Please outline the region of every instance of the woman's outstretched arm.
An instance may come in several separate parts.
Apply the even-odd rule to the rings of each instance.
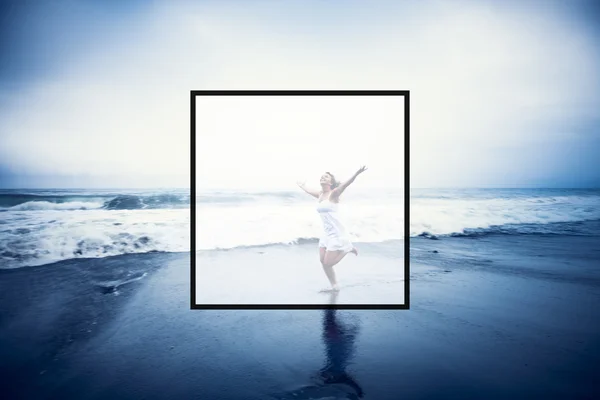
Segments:
[[[307,193],[314,197],[319,198],[320,194],[319,192],[313,190],[307,189],[304,182],[297,182],[298,186],[302,189]]]
[[[357,177],[366,170],[367,170],[366,166],[362,166],[351,178],[346,181],[342,183],[332,191],[331,196],[335,197],[333,198],[338,198],[351,183],[353,183],[356,178]]]

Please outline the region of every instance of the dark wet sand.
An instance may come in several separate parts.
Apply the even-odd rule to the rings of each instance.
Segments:
[[[208,399],[323,398],[334,395],[340,398],[391,399],[433,399],[596,398],[598,391],[597,367],[600,363],[600,273],[600,252],[592,237],[539,237],[524,245],[507,238],[420,240],[411,242],[412,271],[410,311],[189,311],[189,254],[151,254],[123,256],[100,260],[77,260],[39,267],[0,272],[0,391],[7,399],[183,399]],[[117,288],[115,282],[129,282]],[[148,275],[135,281],[145,271]]]

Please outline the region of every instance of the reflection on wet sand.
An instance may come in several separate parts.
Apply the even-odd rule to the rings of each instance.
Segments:
[[[363,390],[356,380],[345,371],[350,364],[355,351],[355,341],[359,332],[359,325],[346,323],[338,316],[338,310],[332,308],[323,310],[322,327],[322,337],[325,348],[326,363],[314,376],[314,383],[274,397],[281,400],[290,399],[336,399],[357,400],[364,396]],[[339,292],[331,292],[329,304],[336,304]]]

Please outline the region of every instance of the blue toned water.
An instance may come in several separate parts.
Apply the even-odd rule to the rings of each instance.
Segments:
[[[312,399],[485,398],[593,398],[597,390],[595,368],[600,358],[598,312],[594,306],[600,300],[598,191],[429,190],[412,192],[412,233],[430,233],[411,240],[411,311],[399,311],[189,311],[189,253],[134,254],[105,257],[102,247],[125,243],[118,251],[146,253],[154,249],[189,248],[189,209],[178,206],[149,207],[147,199],[167,192],[86,193],[100,199],[94,207],[47,209],[77,200],[52,199],[45,209],[18,210],[9,205],[0,214],[0,240],[13,251],[20,246],[32,251],[2,256],[15,266],[46,262],[48,249],[65,249],[65,258],[106,257],[65,261],[37,268],[18,268],[0,271],[0,344],[0,369],[6,372],[0,388],[10,398],[108,398],[145,398]],[[284,244],[244,250],[200,252],[198,277],[221,272],[226,279],[211,285],[218,303],[241,294],[243,288],[271,288],[281,293],[278,304],[304,289],[313,278],[324,287],[326,283],[313,246]],[[229,210],[241,219],[233,226],[225,226],[223,233],[246,230],[240,238],[257,240],[272,227],[291,225],[282,209],[294,213],[306,206],[309,223],[318,223],[314,201],[301,194],[243,194],[244,202],[232,200],[232,193],[209,193],[196,204],[208,215],[217,217],[212,227],[207,219],[197,225],[217,236]],[[360,243],[361,256],[347,258],[337,270],[343,288],[338,297],[313,291],[322,303],[346,304],[370,293],[382,294],[389,269],[401,267],[401,241]],[[351,222],[354,208],[379,206],[382,213],[396,206],[393,195],[348,192],[343,203]],[[116,206],[118,196],[138,196],[128,204],[143,204],[141,209]],[[276,280],[274,268],[289,276]],[[384,231],[378,224],[371,224],[371,229]]]
[[[188,189],[169,190],[0,190],[0,263],[3,268],[38,265],[71,258],[92,258],[131,253],[190,251],[190,193]],[[420,189],[411,191],[410,235],[432,237],[455,236],[477,236],[491,234],[525,235],[534,234],[593,234],[596,230],[583,222],[600,220],[600,190],[536,189]],[[298,190],[294,191],[204,191],[196,193],[197,250],[228,249],[239,247],[312,242],[321,235],[321,223],[315,210],[315,199]],[[372,191],[350,188],[343,196],[341,207],[342,217],[354,243],[376,243],[402,239],[404,235],[404,196],[401,191],[385,190]]]

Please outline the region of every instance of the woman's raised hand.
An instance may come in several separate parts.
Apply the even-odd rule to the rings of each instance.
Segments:
[[[362,173],[367,170],[366,166],[362,166],[357,172],[356,174],[358,175]]]

